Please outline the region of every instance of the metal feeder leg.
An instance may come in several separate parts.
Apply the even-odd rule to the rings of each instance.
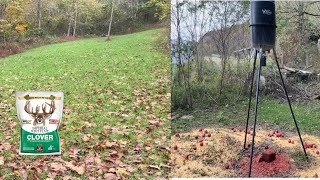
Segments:
[[[293,112],[290,100],[288,96],[287,90],[284,82],[280,68],[277,57],[276,53],[275,48],[273,48],[273,52],[277,66],[278,70],[281,80],[282,84],[287,100],[288,103],[290,108],[291,114],[295,124],[296,129],[298,133],[304,153],[307,159],[308,159],[308,158],[304,145],[300,132],[298,125],[295,118],[294,112]]]
[[[259,61],[258,72],[256,84],[256,102],[255,106],[254,121],[254,125],[253,129],[252,140],[250,156],[250,163],[248,177],[251,177],[252,162],[253,158],[254,144],[256,125],[258,110],[259,96],[260,84],[261,68],[261,64]],[[259,53],[260,57],[259,57],[261,61],[262,55],[262,48],[260,48],[260,52]]]
[[[247,112],[246,127],[245,132],[245,136],[243,150],[247,149],[246,148],[247,133],[248,131],[248,125],[250,114],[251,104],[252,96],[253,86],[255,71],[256,67],[257,51],[254,47],[254,61],[252,73],[251,82],[250,90],[249,103]]]

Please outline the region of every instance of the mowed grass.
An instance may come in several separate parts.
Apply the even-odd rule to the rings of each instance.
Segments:
[[[131,167],[115,165],[116,173],[123,178],[166,177],[170,169],[166,165],[169,160],[170,148],[161,148],[170,146],[170,133],[168,117],[170,110],[170,86],[169,82],[170,72],[169,54],[165,54],[157,49],[155,44],[159,36],[163,36],[164,29],[158,29],[132,34],[112,37],[112,41],[107,41],[103,38],[84,39],[75,41],[44,46],[29,50],[23,53],[0,59],[0,76],[1,128],[5,132],[0,134],[0,139],[10,143],[12,148],[2,152],[5,162],[36,160],[42,158],[37,156],[26,156],[12,155],[19,147],[19,137],[20,127],[16,114],[14,92],[30,90],[37,91],[63,91],[65,96],[63,122],[59,130],[59,134],[63,141],[62,150],[62,160],[70,161],[71,147],[79,148],[79,165],[90,152],[98,153],[102,162],[111,163],[105,159],[110,157],[110,153],[116,152],[120,161]],[[10,180],[19,173],[14,173],[15,169],[0,165],[0,177],[6,175]],[[88,175],[103,178],[103,173],[90,174],[87,170],[83,175],[71,170],[62,175],[58,173],[57,177],[62,177],[66,175],[79,177]],[[102,146],[105,142],[113,142],[117,148]],[[17,123],[11,131],[7,128],[12,121]],[[41,176],[46,177],[49,172],[42,172]]]
[[[195,110],[189,114],[194,117],[191,119],[184,119],[178,118],[172,121],[172,133],[178,132],[189,131],[196,128],[217,127],[225,127],[227,126],[245,129],[248,104],[248,100],[241,100],[237,104],[214,108],[214,110],[210,109],[202,110]],[[263,128],[267,126],[272,128],[275,125],[281,129],[296,132],[295,125],[288,105],[286,101],[282,101],[270,98],[271,97],[260,97],[257,121],[258,125],[256,126]],[[316,102],[311,102],[307,103],[292,103],[293,109],[299,128],[302,133],[310,133],[319,135],[320,125],[320,105]],[[253,125],[254,117],[254,108],[255,104],[254,99],[252,101],[250,117],[249,123],[250,127]],[[188,114],[187,112],[177,111],[176,114],[183,115]]]

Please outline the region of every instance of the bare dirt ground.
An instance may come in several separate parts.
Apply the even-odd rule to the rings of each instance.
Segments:
[[[216,128],[210,128],[206,129],[199,129],[186,133],[177,133],[171,137],[173,145],[172,150],[171,159],[173,166],[170,177],[246,177],[248,172],[250,156],[249,157],[250,149],[243,151],[243,143],[245,134],[244,129]],[[306,148],[309,158],[308,162],[305,158],[301,144],[297,133],[287,132],[282,132],[278,129],[267,130],[257,129],[255,139],[255,143],[252,173],[252,177],[318,177],[320,170],[320,137],[306,134],[302,134],[304,144],[309,144],[313,148]],[[266,149],[276,151],[276,160],[270,163],[264,162],[258,162],[260,155]],[[247,137],[247,144],[251,144],[252,136],[252,131]],[[277,134],[282,135],[285,137],[277,137]]]

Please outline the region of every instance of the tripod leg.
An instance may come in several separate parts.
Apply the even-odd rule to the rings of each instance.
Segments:
[[[250,90],[249,103],[247,113],[246,127],[245,132],[245,136],[243,150],[247,149],[246,148],[247,133],[248,131],[248,124],[250,115],[251,103],[252,96],[253,86],[255,71],[256,67],[257,51],[254,47],[254,53],[255,51],[254,58],[254,63],[252,72],[251,83]]]
[[[261,62],[259,62],[258,68],[258,72],[256,84],[256,102],[255,106],[254,121],[254,125],[253,129],[252,140],[250,156],[250,163],[248,177],[251,177],[252,162],[253,158],[254,144],[256,125],[258,109],[259,97],[260,84],[261,68]],[[259,57],[260,61],[262,57],[262,48],[260,48],[259,55],[260,59]]]
[[[294,120],[295,126],[299,136],[304,152],[305,156],[308,158],[304,145],[300,132],[298,125],[296,121],[294,113],[292,109],[291,103],[289,98],[288,95],[285,84],[283,79],[282,74],[280,70],[279,64],[277,58],[275,48],[273,48],[273,52],[277,66],[278,70],[281,80],[282,84],[287,100],[287,101],[289,105],[293,120]]]

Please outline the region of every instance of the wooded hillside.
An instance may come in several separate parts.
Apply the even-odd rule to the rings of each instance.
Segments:
[[[169,3],[165,0],[102,0],[0,0],[0,46],[10,42],[33,42],[43,37],[50,38],[57,36],[105,36],[108,32],[110,26],[111,34],[130,33],[140,30],[147,29],[151,25],[158,24],[166,20],[170,12]]]

